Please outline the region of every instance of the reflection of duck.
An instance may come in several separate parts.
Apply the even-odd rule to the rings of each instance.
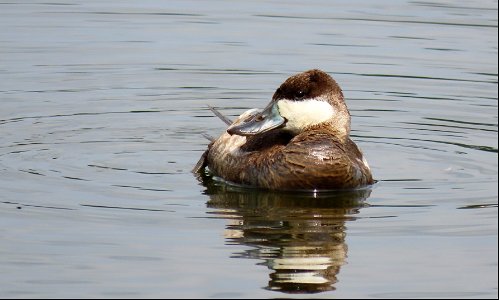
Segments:
[[[346,189],[373,184],[373,179],[369,167],[361,152],[353,141],[349,138],[350,128],[350,115],[345,103],[341,89],[333,78],[319,70],[311,70],[289,77],[276,91],[269,105],[261,113],[254,109],[242,114],[228,129],[224,134],[210,144],[207,151],[203,155],[195,170],[199,171],[206,166],[216,175],[230,182],[278,190],[301,189]],[[222,118],[229,123],[228,119]]]
[[[208,207],[216,209],[213,213],[229,219],[225,235],[228,242],[250,246],[252,248],[234,256],[241,258],[255,258],[263,260],[265,265],[272,271],[267,289],[291,293],[315,293],[334,289],[333,285],[337,280],[337,275],[347,256],[347,246],[345,242],[345,221],[352,219],[369,196],[370,190],[345,191],[325,194],[312,194],[263,191],[255,189],[248,190],[222,184],[205,178],[205,182],[209,196]]]

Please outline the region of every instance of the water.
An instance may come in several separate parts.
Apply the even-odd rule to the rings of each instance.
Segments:
[[[381,298],[497,298],[497,214],[498,84],[497,1],[308,1],[304,2],[152,1],[6,1],[0,5],[0,298],[120,297],[212,297],[300,297]],[[352,116],[352,137],[364,151],[378,182],[371,190],[340,194],[287,194],[238,189],[208,180],[201,182],[189,172],[208,143],[201,134],[219,135],[225,127],[206,107],[211,104],[232,118],[249,108],[264,106],[280,83],[292,74],[317,67],[331,74],[343,88]]]

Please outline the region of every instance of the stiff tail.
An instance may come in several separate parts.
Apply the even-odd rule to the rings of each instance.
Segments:
[[[200,174],[202,170],[206,167],[207,163],[207,158],[209,150],[211,143],[208,147],[208,149],[202,155],[196,165],[193,169],[192,172],[198,174]],[[230,125],[232,124],[232,122],[229,118],[225,116],[213,107],[208,105],[208,107],[216,116],[222,120],[225,124]],[[206,133],[202,133],[202,135],[212,143],[215,141],[215,138]]]
[[[201,133],[201,135],[211,142],[214,142],[215,140],[216,139],[212,136],[206,133]]]
[[[213,107],[208,105],[208,108],[219,118],[225,123],[228,125],[231,125],[232,123],[232,122],[229,118],[225,116]]]

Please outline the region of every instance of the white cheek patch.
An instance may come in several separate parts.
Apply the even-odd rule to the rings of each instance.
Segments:
[[[301,101],[283,100],[279,100],[277,104],[281,116],[287,119],[287,122],[285,128],[294,132],[299,132],[308,127],[314,125],[319,124],[332,119],[335,113],[335,109],[327,102],[320,99],[322,98],[314,98]]]

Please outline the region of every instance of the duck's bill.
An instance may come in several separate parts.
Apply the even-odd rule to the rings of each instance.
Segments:
[[[259,134],[284,126],[286,119],[281,116],[277,107],[276,103],[271,102],[262,112],[252,115],[243,121],[233,125],[228,128],[227,131],[230,135],[234,134],[244,136],[250,136]]]

